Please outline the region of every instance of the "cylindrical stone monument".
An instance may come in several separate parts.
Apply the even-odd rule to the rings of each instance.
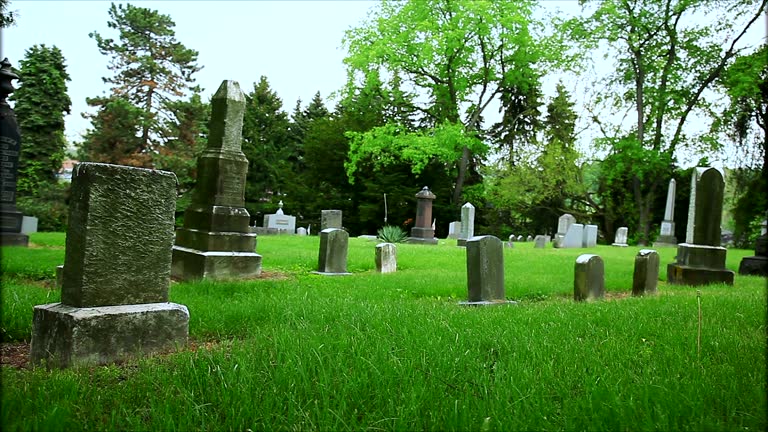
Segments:
[[[6,99],[14,90],[11,81],[20,77],[12,72],[10,63],[6,57],[0,64],[0,246],[27,246],[29,237],[22,232],[23,214],[16,207],[16,188],[21,142],[21,138],[15,114]]]

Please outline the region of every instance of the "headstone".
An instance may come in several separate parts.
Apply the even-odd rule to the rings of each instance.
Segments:
[[[546,235],[537,235],[534,240],[535,244],[534,248],[545,248],[546,246],[551,240],[550,236]]]
[[[21,232],[28,235],[34,233],[38,232],[38,217],[24,216],[23,215],[22,222]]]
[[[12,72],[10,63],[6,57],[0,64],[0,246],[28,246],[29,236],[21,232],[23,216],[16,206],[16,185],[18,173],[21,138],[16,118],[13,110],[6,100],[7,96],[13,92],[12,80],[20,78]]]
[[[379,240],[377,236],[373,235],[359,235],[358,238],[369,241],[375,241]]]
[[[598,229],[597,225],[586,225],[583,230],[582,245],[583,248],[591,248],[596,246],[597,235],[598,233]]]
[[[336,228],[328,228],[320,232],[320,247],[318,261],[318,270],[314,273],[326,275],[347,275],[352,274],[347,272],[348,234],[345,230]]]
[[[613,246],[623,247],[627,247],[628,227],[621,227],[617,229]]]
[[[520,242],[524,242],[525,239],[524,238],[522,235],[520,235],[517,237],[517,241]]]
[[[664,218],[661,224],[660,235],[654,243],[654,247],[677,247],[677,241],[675,233],[674,211],[676,192],[676,181],[672,178],[669,183]]]
[[[461,222],[459,221],[454,221],[449,224],[449,229],[448,238],[454,239],[458,239],[460,234],[461,228]]]
[[[56,267],[56,283],[55,288],[57,289],[61,289],[63,285],[63,278],[64,266],[60,265]]]
[[[703,285],[716,283],[733,284],[734,272],[725,268],[726,254],[726,249],[720,246],[720,227],[722,212],[724,187],[725,183],[721,174],[717,169],[709,167],[698,167],[693,171],[692,179],[686,242],[678,245],[676,261],[667,265],[667,277],[669,283],[684,285]]]
[[[554,242],[553,247],[558,248],[563,247],[563,242],[568,231],[571,225],[576,223],[575,217],[570,214],[563,214],[558,220],[558,228],[554,238]]]
[[[49,366],[62,367],[111,363],[139,352],[155,352],[186,344],[188,334],[189,313],[185,306],[168,302],[168,290],[170,282],[177,177],[169,172],[96,163],[80,163],[75,169],[72,181],[70,211],[60,303],[34,306],[31,357],[33,363],[46,361]]]
[[[511,234],[508,239],[508,242],[506,242],[506,246],[510,248],[513,248],[516,241],[516,236],[513,234]]]
[[[340,229],[343,227],[342,222],[342,210],[321,210],[321,231],[330,228],[336,228]]]
[[[487,235],[485,236],[475,236],[467,240],[466,245],[467,280],[468,292],[468,301],[461,303],[467,305],[479,305],[509,303],[506,299],[505,293],[504,278],[503,246],[501,240],[493,236]]]
[[[755,256],[748,257],[744,257],[741,262],[739,268],[739,274],[742,275],[768,276],[768,235],[765,230],[766,222],[764,220],[760,235],[755,242]]]
[[[248,162],[241,149],[241,138],[245,98],[237,82],[224,80],[211,100],[212,112],[210,122],[210,130],[207,148],[197,160],[197,183],[192,196],[192,202],[185,212],[183,228],[177,231],[173,253],[172,276],[180,280],[246,278],[260,276],[262,257],[255,253],[257,234],[252,232],[249,226],[250,216],[244,205],[244,192]]]
[[[605,293],[604,280],[604,267],[603,260],[598,255],[590,254],[583,254],[578,257],[575,264],[574,289],[574,300],[579,301],[603,298]]]
[[[275,230],[274,232],[278,234],[295,234],[296,216],[285,215],[283,209],[282,209],[284,205],[281,199],[278,204],[278,209],[275,214],[268,214],[264,216],[263,226],[269,230],[266,232],[270,233],[269,229]]]
[[[303,227],[300,227],[296,229],[296,234],[300,236],[306,236],[307,234],[307,229]]]
[[[560,243],[560,248],[579,248],[583,247],[584,227],[582,224],[571,224],[568,229],[568,231]]]
[[[461,207],[461,230],[457,242],[457,246],[465,247],[467,240],[474,236],[474,230],[475,208],[471,203],[467,202]]]
[[[425,185],[422,190],[416,194],[417,202],[417,207],[415,224],[411,231],[411,236],[406,240],[409,243],[436,245],[439,241],[434,236],[434,231],[431,226],[432,220],[432,202],[436,197]]]
[[[647,294],[655,294],[657,291],[659,272],[659,264],[660,262],[658,253],[654,250],[647,249],[643,249],[638,252],[635,258],[633,277],[633,283],[632,294],[635,296],[641,296]]]
[[[530,235],[529,234],[526,238],[526,242],[530,242],[533,241],[533,237]]]
[[[376,271],[380,273],[388,273],[395,272],[397,268],[397,264],[396,245],[392,243],[380,243],[376,245],[375,256]]]

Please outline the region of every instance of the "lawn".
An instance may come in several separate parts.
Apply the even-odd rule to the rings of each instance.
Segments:
[[[675,249],[660,249],[661,269],[658,295],[639,298],[631,297],[633,263],[639,247],[598,246],[592,249],[534,249],[532,241],[504,249],[506,294],[516,305],[468,308],[458,304],[467,298],[465,250],[446,240],[435,246],[397,244],[398,272],[386,275],[375,273],[374,242],[350,238],[348,268],[353,276],[331,277],[312,274],[317,265],[319,237],[261,236],[256,250],[263,255],[264,277],[252,281],[172,283],[169,299],[190,308],[190,347],[179,352],[144,357],[116,365],[66,370],[2,366],[2,431],[27,430],[339,430],[703,430],[764,431],[768,426],[766,392],[766,278],[736,275],[734,286],[716,285],[697,288],[666,285],[666,264],[674,259]],[[64,263],[64,233],[33,233],[30,248],[2,248],[2,340],[5,345],[30,341],[33,305],[59,301],[60,292],[54,288],[55,266]],[[605,262],[607,299],[579,304],[572,300],[574,262],[581,253],[598,253]],[[726,267],[736,271],[741,259],[754,251],[729,249]]]

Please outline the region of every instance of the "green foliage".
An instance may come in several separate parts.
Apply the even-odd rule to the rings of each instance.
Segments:
[[[15,25],[18,12],[8,10],[9,0],[0,0],[0,28],[6,28]]]
[[[16,204],[18,209],[24,214],[30,216],[38,217],[38,231],[45,232],[55,232],[66,231],[67,227],[69,212],[69,201],[70,183],[64,182],[59,183],[45,183],[40,185],[35,195],[30,195],[18,196]]]
[[[71,101],[67,93],[67,82],[71,80],[66,70],[65,60],[60,48],[35,45],[25,51],[25,58],[21,60],[18,72],[20,86],[9,98],[15,102],[14,109],[22,138],[17,189],[19,196],[35,195],[44,184],[51,184],[57,181],[56,175],[61,167],[67,144],[64,135],[64,115],[70,113]]]
[[[140,108],[136,107],[123,97],[113,96],[112,97],[87,99],[90,106],[97,106],[99,111],[94,115],[89,115],[93,127],[87,131],[82,142],[78,147],[78,160],[143,167],[150,166],[151,154],[142,151],[141,132],[145,118],[145,112]]]
[[[378,230],[377,234],[377,238],[384,242],[393,243],[402,243],[407,239],[408,235],[400,226],[386,225]]]
[[[184,100],[170,101],[165,104],[173,118],[165,124],[164,139],[165,144],[157,149],[152,156],[155,168],[174,172],[178,180],[178,188],[180,193],[185,193],[194,187],[197,174],[197,158],[204,150],[207,144],[208,127],[211,111],[210,103],[203,103],[199,94],[193,94],[188,101]]]

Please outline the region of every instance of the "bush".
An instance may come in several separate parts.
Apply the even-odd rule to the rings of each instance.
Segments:
[[[388,225],[378,230],[378,238],[384,242],[395,243],[401,243],[405,241],[407,237],[407,233],[402,229],[398,226],[392,226]]]
[[[70,183],[41,183],[36,195],[22,196],[17,198],[17,207],[24,215],[38,218],[38,231],[53,232],[65,232],[67,228],[69,209],[69,205]]]

